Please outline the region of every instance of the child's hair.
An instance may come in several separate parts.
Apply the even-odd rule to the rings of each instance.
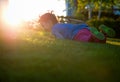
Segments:
[[[44,15],[40,16],[40,18],[39,22],[46,22],[50,20],[50,22],[51,20],[53,24],[59,23],[58,22],[58,21],[55,15],[51,13],[45,13]]]

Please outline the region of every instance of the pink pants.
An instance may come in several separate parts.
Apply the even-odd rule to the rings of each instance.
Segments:
[[[93,35],[88,29],[83,29],[81,30],[75,35],[74,40],[78,41],[87,42],[95,42],[102,43],[106,43],[106,37],[104,40],[100,40],[98,39],[94,36]]]

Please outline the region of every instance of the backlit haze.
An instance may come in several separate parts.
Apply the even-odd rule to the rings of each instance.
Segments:
[[[46,12],[53,10],[56,15],[61,15],[59,16],[64,15],[65,15],[65,12],[62,11],[65,10],[65,0],[9,0],[9,5],[8,3],[7,9],[4,15],[4,18],[6,22],[12,25],[16,25],[20,23],[22,21],[28,21],[36,18],[40,16],[38,15],[41,15]]]

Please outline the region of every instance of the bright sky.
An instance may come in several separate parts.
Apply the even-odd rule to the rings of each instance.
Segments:
[[[36,17],[37,17],[42,14],[46,12],[48,12],[48,10],[53,10],[56,15],[65,15],[66,13],[62,11],[65,10],[65,0],[9,0],[8,10],[6,15],[5,16],[8,22],[13,23],[18,23],[22,20],[30,20],[35,18]]]

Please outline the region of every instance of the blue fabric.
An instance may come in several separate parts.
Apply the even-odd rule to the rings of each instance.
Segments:
[[[62,35],[63,36],[63,39],[73,39],[74,37],[78,33],[79,30],[83,29],[83,28],[86,28],[87,29],[90,30],[90,27],[89,28],[87,24],[69,24],[68,22],[67,24],[57,24],[53,26],[53,28],[52,28],[52,34],[55,35],[57,38],[62,39],[60,35]],[[59,35],[59,34],[61,34]]]

